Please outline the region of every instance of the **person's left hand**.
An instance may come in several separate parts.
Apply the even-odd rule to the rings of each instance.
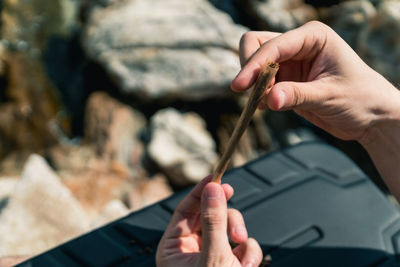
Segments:
[[[233,194],[233,189],[230,185],[226,184],[221,185],[210,181],[212,177],[207,177],[195,187],[177,207],[167,228],[158,246],[156,258],[157,266],[161,267],[200,266],[227,266],[231,267],[236,266],[258,266],[262,260],[262,252],[258,243],[253,239],[248,237],[247,231],[241,213],[237,210],[227,208],[227,201]],[[240,245],[232,249],[229,243],[228,237],[228,233],[232,240]]]

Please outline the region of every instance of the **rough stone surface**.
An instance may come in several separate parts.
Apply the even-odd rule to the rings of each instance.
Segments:
[[[18,184],[18,179],[13,177],[1,177],[0,180],[0,214],[2,206],[1,203],[1,199],[7,198],[10,196],[11,196],[15,189],[17,182]]]
[[[366,27],[367,27],[371,19],[376,15],[376,11],[374,7],[371,2],[367,1],[347,1],[332,7],[323,9],[321,11],[321,20],[329,25],[351,46],[356,50],[357,47],[359,36],[360,31]]]
[[[91,162],[90,167],[87,171],[77,173],[69,172],[64,172],[60,173],[64,183],[83,207],[88,218],[92,219],[98,216],[103,207],[112,200],[117,198],[121,198],[125,191],[129,189],[131,185],[128,174],[126,173],[124,168],[121,169],[121,165],[108,164],[101,160],[95,160]]]
[[[15,50],[23,51],[32,56],[39,56],[46,45],[48,37],[54,35],[61,35],[68,34],[70,27],[76,23],[76,18],[78,10],[78,3],[73,0],[54,0],[50,2],[46,0],[4,0],[2,3],[2,36],[6,45]]]
[[[183,114],[172,108],[167,108],[156,113],[151,119],[151,131],[152,135],[148,150],[150,156],[168,176],[173,184],[180,186],[198,182],[212,171],[213,164],[215,163],[217,158],[215,144],[210,134],[206,131],[204,122],[196,113],[189,113]]]
[[[46,250],[83,232],[88,229],[88,221],[80,205],[72,195],[68,189],[64,187],[57,176],[49,167],[42,157],[33,154],[28,160],[23,173],[6,207],[2,212],[0,216],[0,256],[15,255],[32,255]]]
[[[89,218],[97,217],[105,205],[114,199],[118,199],[135,186],[134,181],[146,175],[141,163],[144,149],[143,145],[139,140],[139,134],[145,128],[146,120],[141,113],[120,102],[103,92],[95,92],[89,98],[86,108],[84,137],[82,144],[78,145],[65,144],[56,146],[46,152],[46,156],[57,171],[65,184],[81,204]]]
[[[239,3],[250,18],[255,21],[257,27],[261,30],[269,30],[283,32],[297,27],[307,22],[318,18],[318,14],[316,9],[309,5],[305,4],[303,0],[267,0],[263,1],[257,0],[238,0]]]
[[[14,266],[28,259],[30,257],[22,256],[12,256],[8,257],[0,258],[0,266],[4,267],[13,266]]]
[[[1,50],[0,55],[2,96],[0,102],[0,157],[17,149],[29,151],[31,153],[49,147],[62,141],[69,129],[65,116],[61,116],[62,106],[55,89],[48,77],[42,61],[42,56],[50,36],[66,34],[75,19],[77,8],[77,1],[71,0],[56,0],[52,1],[42,0],[3,0],[2,4],[1,25]]]
[[[162,174],[158,174],[153,177],[149,179],[146,179],[138,183],[134,190],[128,193],[128,198],[129,208],[132,210],[137,210],[149,205],[153,204],[166,198],[173,194],[173,192],[170,186],[166,177]]]
[[[373,17],[367,27],[366,26],[360,34],[357,50],[361,57],[374,69],[379,72],[391,81],[397,85],[400,84],[400,46],[398,45],[400,42],[400,1],[382,1],[377,10],[376,16]]]
[[[224,96],[229,93],[229,83],[239,69],[237,52],[239,38],[247,29],[235,25],[227,15],[219,11],[206,1],[202,0],[183,1],[179,0],[129,0],[115,3],[104,8],[98,7],[93,8],[83,38],[83,43],[86,51],[91,58],[101,64],[118,84],[124,93],[141,97],[148,100],[187,99],[203,99],[215,96]]]
[[[113,199],[115,200],[111,200],[108,204],[106,204],[100,213],[91,223],[91,227],[93,228],[97,228],[114,220],[116,220],[128,214],[129,212],[128,208],[118,199]]]
[[[120,165],[122,168],[126,168],[128,172],[134,172],[138,162],[133,162],[134,158],[144,150],[141,142],[139,142],[139,134],[145,128],[146,121],[143,115],[139,112],[126,105],[121,103],[102,92],[96,92],[91,95],[88,101],[85,118],[85,124],[84,143],[94,146],[96,154],[103,159]]]
[[[63,176],[64,173],[71,173],[72,175],[77,174],[88,171],[97,159],[93,146],[83,145],[61,144],[62,145],[55,146],[50,149],[46,151],[46,159],[48,159],[52,167],[56,170],[59,175]]]

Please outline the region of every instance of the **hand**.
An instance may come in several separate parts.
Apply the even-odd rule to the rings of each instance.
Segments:
[[[158,246],[156,258],[157,266],[162,267],[199,266],[218,266],[222,267],[227,266],[231,267],[236,266],[257,266],[261,263],[262,257],[262,252],[258,243],[253,239],[248,237],[247,232],[242,215],[239,211],[232,209],[227,209],[227,201],[233,194],[233,188],[227,184],[221,185],[210,181],[212,177],[207,177],[192,190],[184,200],[180,203],[175,211],[169,224]],[[239,245],[232,250],[230,246],[227,233],[229,233],[231,239]]]
[[[291,109],[314,124],[341,139],[359,141],[370,138],[368,134],[370,130],[385,121],[391,120],[395,117],[399,118],[399,111],[400,96],[398,90],[380,75],[366,65],[348,45],[329,27],[319,22],[310,22],[297,29],[282,34],[270,32],[249,32],[242,37],[240,45],[240,55],[242,70],[232,82],[232,89],[236,91],[242,91],[250,88],[255,81],[262,65],[268,60],[280,63],[280,69],[273,85],[260,105],[261,108],[269,108],[273,110],[286,110]]]

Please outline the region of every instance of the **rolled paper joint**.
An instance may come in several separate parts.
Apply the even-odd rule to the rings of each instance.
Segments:
[[[241,137],[248,126],[251,120],[253,115],[260,103],[277,72],[279,68],[279,63],[270,62],[268,61],[263,67],[260,72],[253,89],[251,93],[247,103],[241,114],[239,119],[229,140],[226,148],[224,152],[218,162],[214,171],[212,181],[220,183],[223,175],[227,168],[231,157],[236,147],[239,142]]]

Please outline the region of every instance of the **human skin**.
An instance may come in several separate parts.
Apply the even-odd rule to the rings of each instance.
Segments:
[[[267,60],[280,63],[280,70],[259,107],[269,108],[276,111],[293,110],[301,116],[340,139],[358,141],[369,153],[384,180],[396,198],[400,201],[400,92],[384,78],[364,63],[350,47],[329,27],[319,22],[311,22],[284,34],[269,32],[250,32],[245,34],[240,41],[240,58],[242,69],[230,85],[234,91],[241,92],[248,90],[254,83],[260,70]],[[240,266],[250,263],[257,267],[261,258],[261,251],[255,240],[247,238],[247,234],[239,235],[233,231],[232,225],[240,225],[244,227],[243,219],[237,210],[233,217],[226,208],[226,201],[232,194],[231,188],[227,185],[220,186],[225,193],[225,198],[214,199],[208,205],[202,194],[212,187],[216,190],[218,184],[213,183],[207,184],[209,180],[205,179],[178,207],[158,247],[157,258],[157,266]],[[235,242],[241,243],[244,256],[231,248],[227,242],[227,231]],[[219,207],[212,212],[204,212],[207,206],[212,207]],[[214,235],[209,233],[214,231],[219,233]]]
[[[242,69],[231,84],[232,89],[238,92],[247,90],[253,85],[262,65],[267,61],[272,61],[280,63],[280,69],[276,78],[259,108],[269,108],[277,111],[292,110],[309,121],[333,135],[344,140],[356,140],[366,149],[385,182],[395,197],[400,201],[400,93],[393,85],[363,62],[353,50],[329,27],[319,22],[310,22],[301,27],[282,34],[270,32],[247,32],[240,41],[240,57]]]
[[[156,257],[157,266],[168,267],[191,266],[191,267],[218,266],[222,267],[227,266],[232,267],[237,266],[256,267],[261,263],[262,257],[262,252],[258,243],[253,239],[248,237],[247,232],[242,215],[239,211],[227,208],[227,201],[233,194],[233,190],[231,186],[227,184],[221,185],[211,181],[211,175],[199,183],[178,206],[174,213],[170,222],[158,246]],[[233,249],[230,247],[227,232],[233,241],[240,244]]]

